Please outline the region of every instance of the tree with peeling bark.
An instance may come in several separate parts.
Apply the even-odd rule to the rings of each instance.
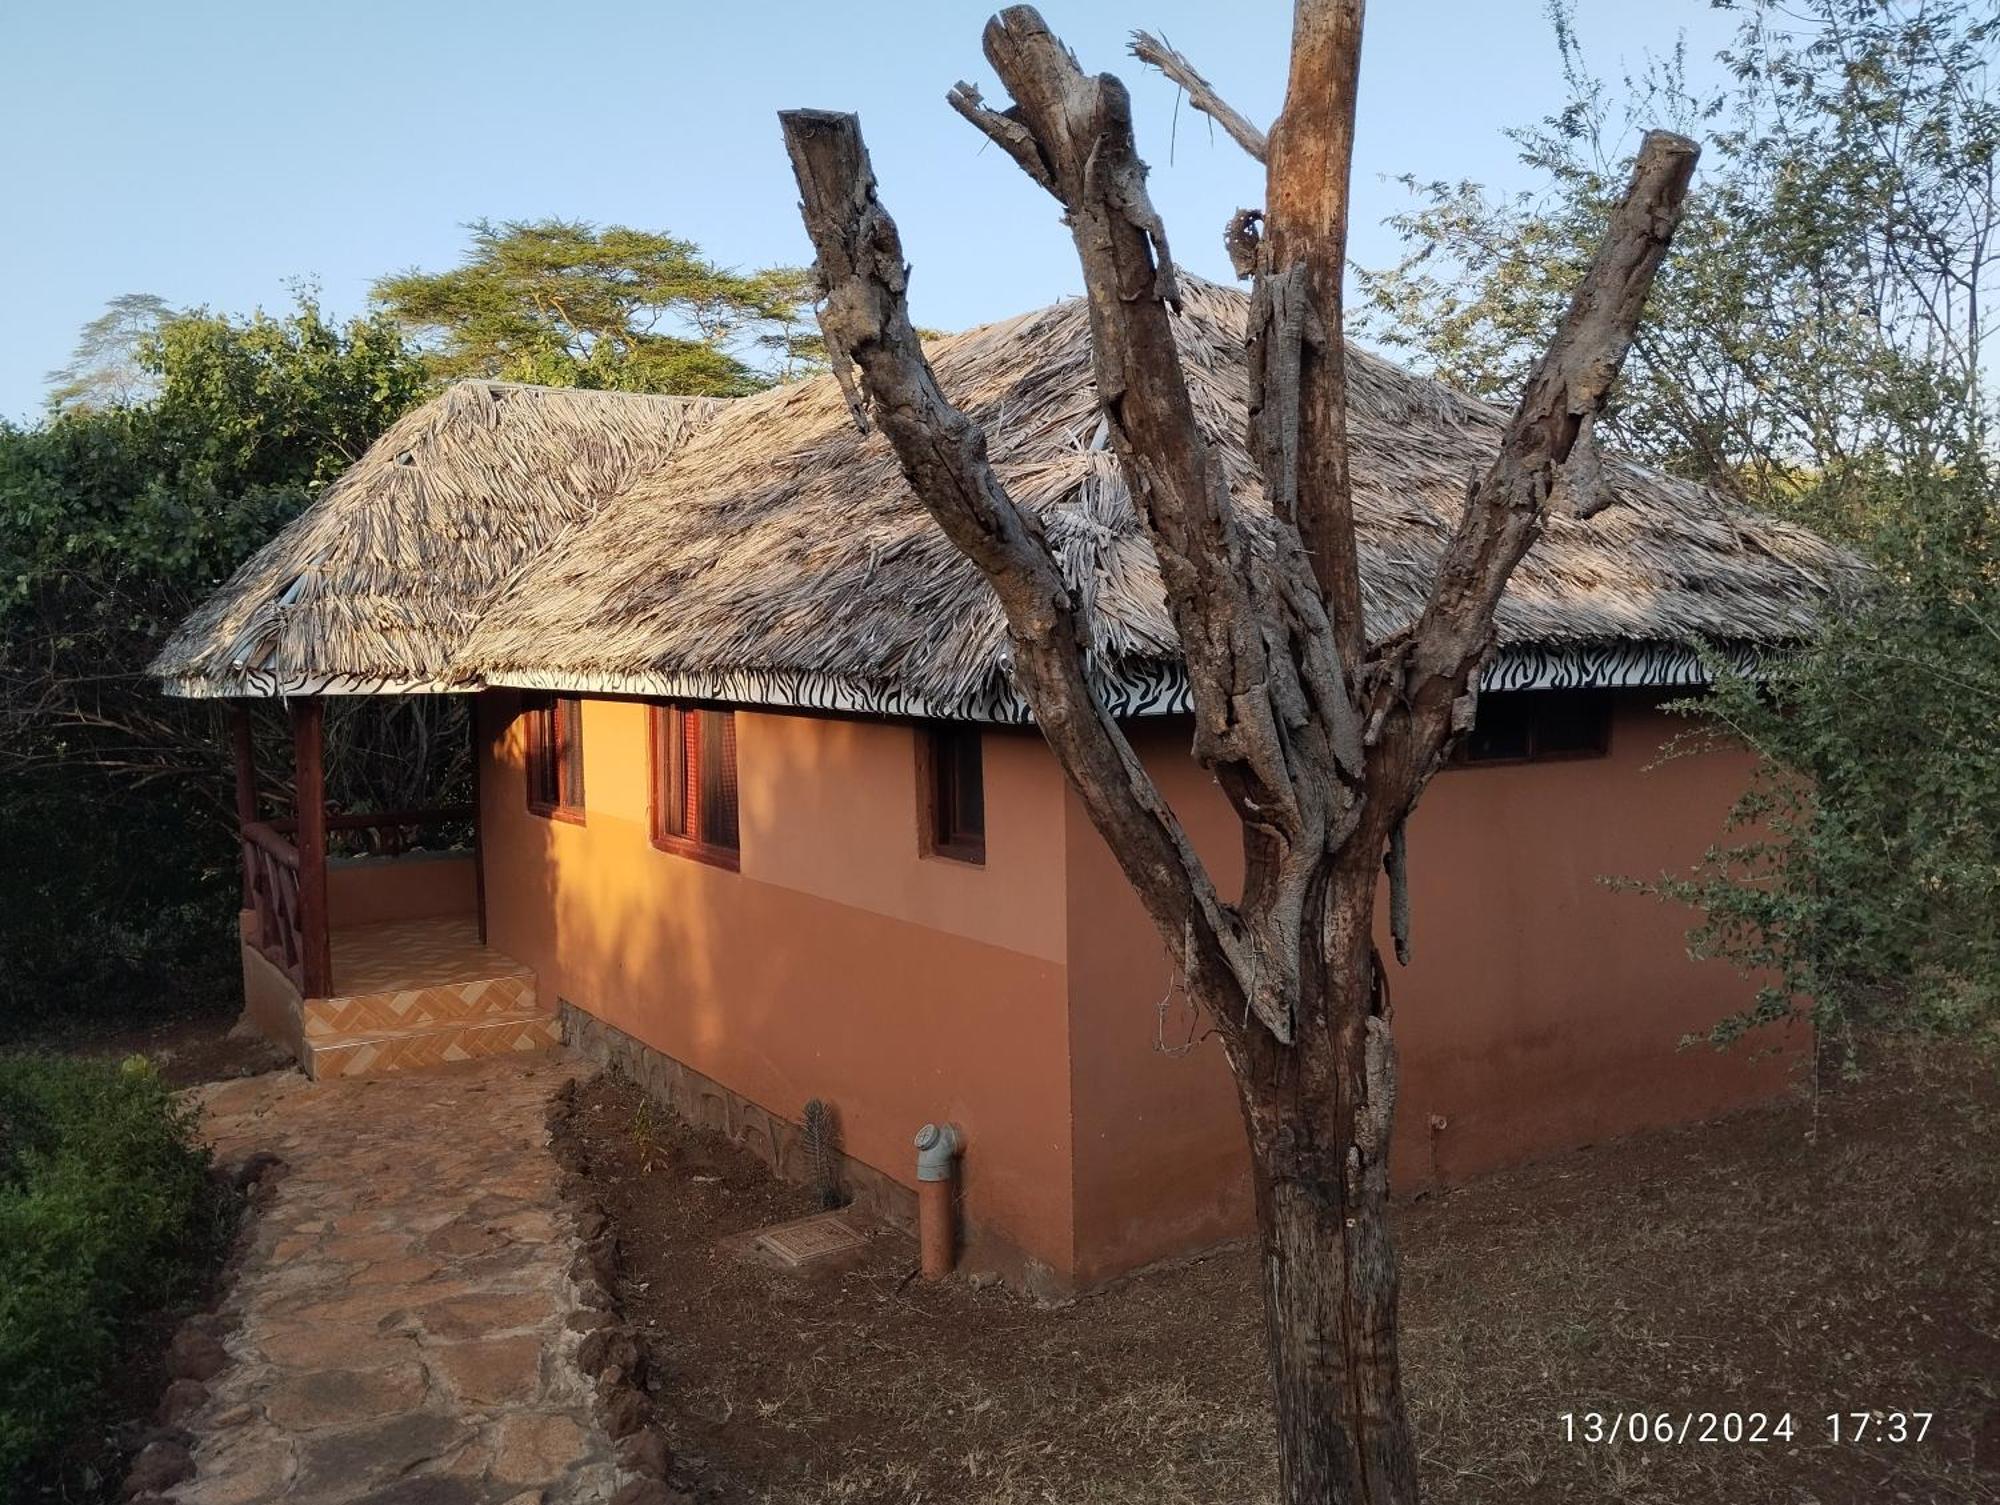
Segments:
[[[984,52],[1013,101],[997,110],[962,83],[948,101],[1058,201],[1082,264],[1102,415],[1158,559],[1195,709],[1194,751],[1240,817],[1245,868],[1239,896],[1223,895],[1089,679],[1086,626],[1035,518],[1014,503],[989,466],[984,435],[939,389],[908,316],[903,246],[877,191],[856,117],[806,109],[780,115],[823,288],[821,331],[860,422],[880,425],[922,505],[991,584],[1006,615],[1017,684],[1087,811],[1154,921],[1192,999],[1210,1016],[1234,1072],[1251,1153],[1284,1502],[1412,1502],[1418,1498],[1416,1461],[1397,1368],[1397,1270],[1385,1211],[1396,1072],[1387,977],[1374,940],[1378,884],[1388,867],[1394,947],[1407,951],[1402,825],[1457,734],[1469,727],[1502,589],[1539,532],[1560,475],[1606,402],[1680,212],[1697,153],[1691,141],[1659,132],[1646,137],[1630,185],[1485,474],[1473,477],[1429,599],[1413,623],[1372,638],[1363,617],[1347,459],[1341,295],[1362,8],[1359,0],[1297,0],[1288,96],[1268,139],[1222,103],[1179,54],[1156,55],[1267,169],[1266,205],[1231,222],[1231,257],[1254,284],[1247,332],[1253,452],[1261,459],[1270,517],[1251,520],[1231,493],[1194,414],[1175,345],[1176,279],[1165,229],[1149,201],[1126,89],[1113,75],[1088,75],[1032,8],[1008,8],[985,27]]]

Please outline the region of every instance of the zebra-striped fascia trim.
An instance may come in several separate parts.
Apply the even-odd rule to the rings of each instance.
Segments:
[[[974,695],[946,702],[895,687],[790,669],[728,671],[618,673],[526,671],[495,673],[480,683],[248,674],[234,681],[176,680],[165,683],[166,693],[194,698],[467,693],[486,687],[697,700],[824,712],[1026,725],[1034,718],[1010,682],[1000,679]],[[1693,687],[1709,683],[1710,672],[1701,650],[1683,644],[1618,643],[1614,644],[1518,647],[1502,650],[1484,676],[1481,689],[1487,693],[1570,688]],[[1193,710],[1185,676],[1178,663],[1128,665],[1098,682],[1108,709],[1119,719],[1185,714]],[[1706,650],[1736,672],[1755,675],[1768,650],[1740,642]]]
[[[971,698],[943,704],[897,690],[799,671],[744,671],[718,673],[696,672],[619,674],[524,672],[495,674],[488,681],[494,687],[703,700],[831,712],[1026,725],[1034,718],[1011,684],[1001,683]],[[1633,644],[1546,646],[1502,650],[1481,681],[1484,692],[1580,688],[1699,687],[1712,678],[1701,653],[1689,645]],[[1119,719],[1188,714],[1193,702],[1179,664],[1127,666],[1099,688],[1108,709]],[[1747,643],[1712,649],[1730,670],[1754,676],[1767,651]]]

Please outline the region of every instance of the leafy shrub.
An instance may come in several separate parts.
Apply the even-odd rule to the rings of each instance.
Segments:
[[[209,1152],[197,1139],[194,1108],[177,1101],[150,1062],[134,1056],[121,1064],[37,1055],[0,1056],[0,1497],[9,1498],[28,1470],[47,1461],[83,1425],[135,1319],[191,1294],[228,1237],[231,1205],[208,1176]]]
[[[1718,1025],[1717,1043],[1806,1008],[1825,1037],[1847,1048],[1862,1029],[2000,1037],[2000,707],[2000,494],[1975,454],[1942,471],[1916,467],[1880,480],[1875,493],[1887,523],[1870,543],[1878,578],[1867,599],[1830,616],[1818,640],[1755,684],[1725,677],[1712,695],[1687,707],[1762,755],[1760,771],[1733,813],[1730,831],[1693,873],[1658,885],[1703,913],[1689,940],[1697,954],[1726,957],[1769,978],[1753,1009]]]
[[[50,767],[0,784],[0,848],[12,853],[0,885],[0,1050],[67,1043],[130,1025],[241,1007],[235,922],[241,884],[236,851],[225,826],[181,790],[157,784],[133,791],[90,769]],[[68,826],[53,826],[53,813],[66,810]]]
[[[233,319],[198,311],[169,316],[152,300],[153,332],[125,357],[135,391],[94,393],[32,428],[0,422],[0,845],[14,856],[0,870],[0,1039],[94,1033],[165,1013],[227,1007],[234,996],[236,857],[228,738],[215,706],[165,697],[142,672],[169,631],[431,387],[424,363],[385,319],[331,323],[307,297],[292,314]],[[351,761],[338,745],[331,760],[337,781],[347,779]],[[393,761],[407,744],[386,743],[370,768]],[[405,779],[420,780],[432,765],[403,758]],[[463,736],[436,744],[462,761]],[[267,782],[290,762],[266,755]],[[386,801],[390,809],[425,802],[407,797]]]

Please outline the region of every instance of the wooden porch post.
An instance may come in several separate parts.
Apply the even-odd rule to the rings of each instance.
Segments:
[[[231,701],[230,713],[235,781],[235,798],[243,872],[242,909],[255,909],[254,880],[250,850],[243,835],[243,829],[258,818],[258,797],[254,759],[254,748],[249,709],[245,701]]]
[[[323,701],[318,697],[299,697],[290,701],[294,744],[296,845],[299,859],[299,888],[304,995],[309,998],[333,996],[326,868],[326,817],[323,752]]]
[[[471,792],[476,901],[477,935],[482,946],[487,940],[487,923],[483,842],[482,758],[483,748],[480,725],[480,697],[476,693],[467,697],[469,735],[471,754]]]

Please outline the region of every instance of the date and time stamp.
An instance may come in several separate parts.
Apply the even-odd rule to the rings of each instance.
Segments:
[[[1831,1446],[1920,1445],[1931,1431],[1936,1413],[1925,1410],[1846,1410],[1814,1415],[1788,1411],[1585,1411],[1561,1412],[1557,1417],[1557,1435],[1563,1442],[1599,1446],[1706,1445],[1798,1446],[1817,1443]]]

